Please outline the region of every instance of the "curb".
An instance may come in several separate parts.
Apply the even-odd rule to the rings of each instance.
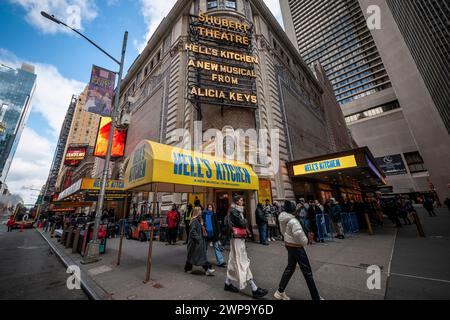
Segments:
[[[80,266],[80,273],[81,272],[80,276],[81,288],[86,294],[90,300],[103,300],[107,299],[108,293],[104,290],[100,290],[105,292],[105,294],[101,295],[93,288],[95,285],[92,286],[85,280],[90,278],[89,277],[84,270],[82,270]],[[72,265],[79,265],[69,257],[66,256],[62,253],[59,250],[52,242],[48,240],[46,236],[40,231],[36,229],[36,230],[46,242],[50,248],[58,257],[67,268]],[[101,289],[100,287],[97,288]]]

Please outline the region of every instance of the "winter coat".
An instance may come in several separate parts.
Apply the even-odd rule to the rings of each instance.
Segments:
[[[233,227],[245,229],[247,228],[247,220],[242,216],[240,211],[238,209],[234,208],[233,208],[230,213],[230,217],[231,226]]]
[[[208,235],[207,234],[206,241],[215,242],[219,241],[221,233],[220,230],[221,230],[219,222],[216,213],[206,210],[205,210],[202,215],[203,221],[204,221],[204,225]]]
[[[308,239],[298,219],[294,215],[284,212],[279,215],[280,228],[283,235],[284,233],[284,238],[286,246],[291,247],[305,247],[308,243]]]
[[[268,220],[266,213],[263,208],[257,208],[255,212],[256,220],[257,225],[262,225],[267,224]]]
[[[206,246],[205,239],[202,232],[202,226],[200,221],[200,217],[195,219],[191,220],[190,225],[189,236],[187,248],[187,262],[193,265],[198,266],[202,266],[208,263],[206,253]]]
[[[176,210],[172,210],[168,212],[167,216],[167,220],[168,228],[173,229],[173,228],[177,228],[179,221],[179,215],[177,211]]]

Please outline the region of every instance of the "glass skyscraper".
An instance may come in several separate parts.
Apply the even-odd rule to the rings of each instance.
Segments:
[[[30,106],[36,83],[36,75],[34,72],[34,67],[24,63],[20,69],[14,69],[4,65],[0,65],[0,181],[4,183],[8,174],[10,167],[22,133],[30,112]]]

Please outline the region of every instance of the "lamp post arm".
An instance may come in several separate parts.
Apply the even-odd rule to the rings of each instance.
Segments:
[[[69,26],[65,23],[53,16],[45,12],[41,12],[41,15],[50,20],[58,24],[60,24],[70,29],[82,37],[102,52],[120,66],[120,62],[117,59],[112,56],[98,45],[90,39],[75,29]]]

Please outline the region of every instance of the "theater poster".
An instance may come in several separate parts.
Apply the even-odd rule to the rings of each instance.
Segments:
[[[115,80],[115,73],[113,72],[94,65],[92,68],[91,77],[88,90],[86,101],[86,111],[97,114],[106,117],[110,117],[112,112],[113,101]]]

